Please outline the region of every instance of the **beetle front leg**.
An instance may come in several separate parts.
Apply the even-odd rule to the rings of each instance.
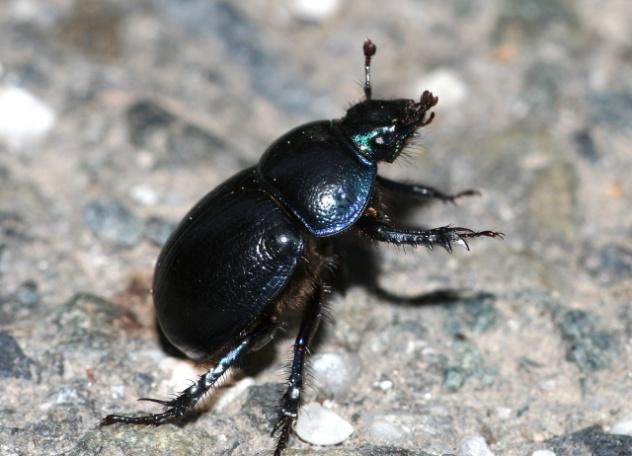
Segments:
[[[305,360],[308,353],[308,346],[318,328],[322,313],[322,305],[323,293],[321,284],[318,288],[309,302],[297,337],[294,346],[294,354],[285,394],[283,395],[279,420],[274,427],[272,434],[280,431],[279,438],[274,455],[279,456],[287,444],[294,423],[297,417],[302,398],[301,397],[303,386]]]
[[[195,405],[240,356],[248,350],[255,341],[256,337],[252,334],[245,337],[219,360],[215,366],[199,377],[196,382],[181,392],[175,399],[167,401],[149,398],[141,398],[140,400],[158,403],[168,408],[163,412],[155,414],[132,417],[121,415],[109,415],[102,419],[101,426],[117,423],[132,424],[141,424],[160,425],[177,418],[181,417],[191,410]]]
[[[444,202],[456,203],[456,199],[467,196],[480,196],[480,192],[478,190],[470,189],[464,190],[454,194],[446,194],[432,187],[418,184],[405,184],[385,178],[381,176],[377,176],[377,183],[383,188],[390,191],[408,194],[418,197],[439,199]]]
[[[397,228],[378,220],[366,217],[360,220],[357,225],[358,229],[373,240],[392,243],[396,245],[408,245],[417,246],[422,245],[432,249],[435,245],[439,245],[451,253],[452,251],[452,243],[457,243],[463,245],[468,251],[469,249],[466,239],[480,237],[503,238],[505,234],[488,230],[477,232],[467,228],[446,226],[432,229]]]

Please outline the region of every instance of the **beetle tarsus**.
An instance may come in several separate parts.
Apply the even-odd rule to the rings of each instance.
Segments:
[[[488,230],[476,232],[468,228],[447,226],[431,229],[400,228],[391,226],[379,220],[367,218],[364,218],[359,222],[358,227],[364,234],[377,241],[384,242],[388,242],[397,245],[424,246],[430,249],[436,245],[443,247],[448,253],[452,253],[452,243],[462,244],[469,251],[469,246],[465,238],[487,237],[503,239],[504,234]]]
[[[463,197],[477,196],[481,195],[480,191],[473,189],[468,189],[452,194],[447,194],[432,187],[419,184],[406,184],[391,180],[381,176],[377,176],[377,183],[383,188],[389,191],[402,193],[417,197],[437,199],[441,201],[456,204],[456,200]]]

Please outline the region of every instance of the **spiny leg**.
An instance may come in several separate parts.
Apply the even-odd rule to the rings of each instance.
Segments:
[[[383,188],[390,191],[408,194],[419,197],[428,198],[433,198],[438,199],[444,202],[448,202],[455,203],[458,198],[469,196],[480,196],[480,192],[473,189],[469,189],[453,194],[446,194],[432,187],[414,184],[405,184],[385,178],[381,176],[377,176],[377,183]]]
[[[281,410],[279,420],[275,426],[272,434],[280,431],[277,445],[274,456],[280,456],[284,448],[286,448],[289,437],[292,430],[292,426],[296,419],[298,414],[298,410],[301,403],[301,396],[303,385],[305,359],[308,353],[308,347],[319,325],[322,313],[323,288],[320,284],[309,302],[305,311],[299,332],[294,345],[294,354],[287,385],[287,389],[282,399]]]
[[[421,245],[431,248],[436,245],[443,247],[449,252],[452,252],[452,243],[459,243],[469,250],[469,246],[466,240],[468,238],[484,237],[503,238],[505,234],[487,230],[476,232],[468,228],[447,226],[431,229],[400,228],[391,226],[381,221],[367,217],[360,220],[357,225],[360,231],[374,240],[384,242],[389,242],[398,245],[409,245],[416,246]]]
[[[238,358],[249,349],[256,338],[256,334],[250,334],[243,338],[220,359],[215,366],[199,377],[196,382],[184,390],[174,399],[169,401],[165,401],[148,398],[141,398],[141,400],[159,403],[167,408],[163,413],[132,417],[120,415],[109,415],[102,419],[101,426],[117,423],[134,424],[143,424],[160,425],[173,419],[181,417],[193,408],[195,405],[204,395]]]

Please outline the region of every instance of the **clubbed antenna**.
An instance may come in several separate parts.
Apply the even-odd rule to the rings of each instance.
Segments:
[[[371,81],[370,74],[370,69],[371,59],[373,55],[375,55],[377,49],[375,44],[368,38],[363,45],[363,50],[365,58],[365,79],[364,90],[367,101],[371,99],[372,91]]]

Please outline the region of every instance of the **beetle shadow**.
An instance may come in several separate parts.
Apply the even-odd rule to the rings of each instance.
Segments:
[[[360,286],[380,300],[403,306],[421,306],[446,305],[467,299],[481,299],[491,296],[487,292],[461,288],[448,288],[435,290],[412,296],[404,296],[396,294],[379,286],[380,264],[380,253],[376,247],[378,243],[361,237],[352,233],[334,240],[334,247],[339,260],[339,272],[332,284],[334,291],[344,296],[347,290],[355,286]],[[435,201],[405,197],[398,199],[386,196],[385,201],[388,208],[389,217],[394,220],[403,221],[407,220],[414,211],[438,203]]]

